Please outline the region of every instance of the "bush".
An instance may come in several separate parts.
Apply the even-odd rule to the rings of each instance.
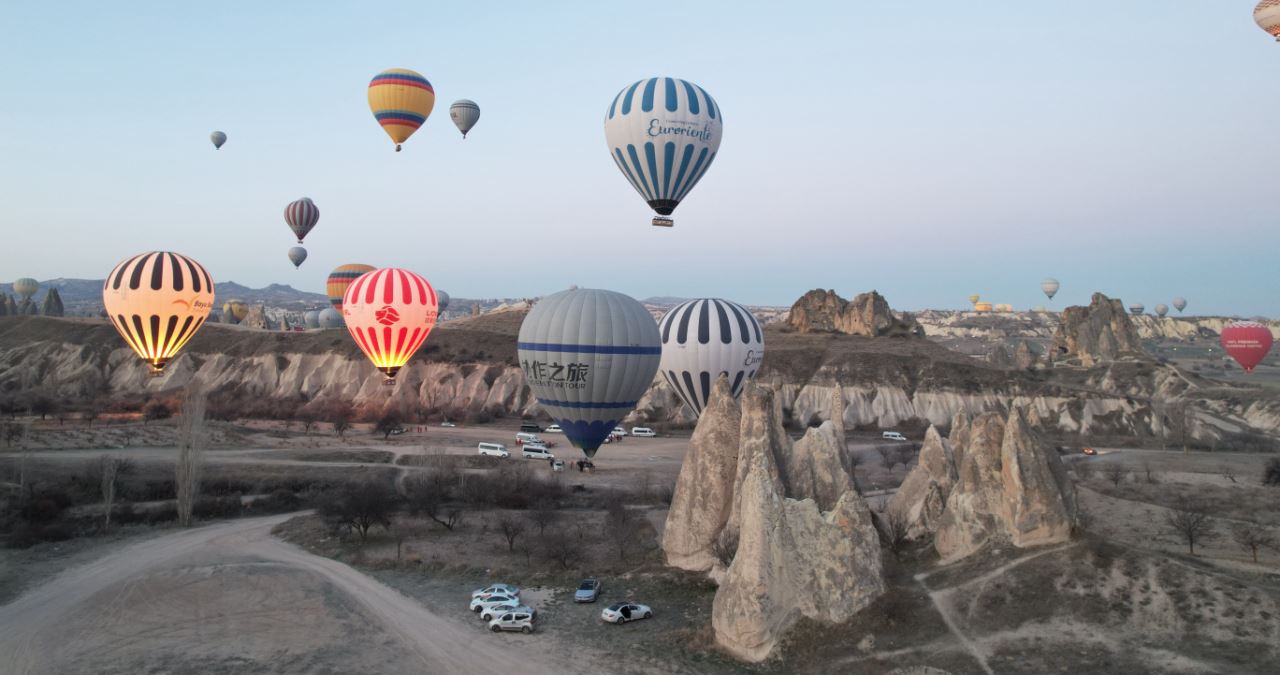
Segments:
[[[243,510],[242,499],[238,496],[212,497],[205,497],[197,500],[193,507],[193,515],[200,518],[218,519],[235,518],[239,517]]]
[[[148,422],[167,419],[171,417],[173,412],[169,405],[163,401],[157,399],[153,399],[144,406],[142,411],[144,420],[144,424]]]
[[[8,545],[13,548],[27,548],[43,542],[54,542],[68,540],[75,536],[75,531],[71,526],[65,523],[57,523],[41,524],[27,523],[15,528],[8,540]]]
[[[1280,487],[1280,458],[1273,458],[1265,465],[1262,483],[1267,486]]]

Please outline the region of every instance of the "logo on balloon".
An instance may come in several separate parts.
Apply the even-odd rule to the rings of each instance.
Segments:
[[[389,326],[396,323],[401,319],[398,313],[392,306],[385,306],[375,312],[375,319],[380,325]]]
[[[684,136],[707,143],[711,143],[712,132],[710,124],[699,125],[694,123],[684,122],[667,122],[668,126],[663,126],[663,120],[651,119],[647,131],[648,136],[653,137],[664,135]]]
[[[762,354],[758,353],[754,350],[749,350],[743,364],[744,367],[748,367],[759,364],[762,360]]]

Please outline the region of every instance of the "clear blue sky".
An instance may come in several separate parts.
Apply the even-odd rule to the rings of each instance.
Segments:
[[[1280,48],[1251,22],[1252,0],[1084,0],[1041,2],[577,3],[395,2],[376,3],[5,3],[0,9],[0,92],[0,278],[102,277],[120,258],[155,247],[176,250],[202,261],[216,279],[258,286],[277,281],[320,292],[328,269],[345,262],[406,266],[460,297],[533,296],[576,284],[648,295],[717,295],[748,303],[787,304],[812,287],[831,287],[847,296],[875,287],[897,308],[961,307],[970,293],[1023,307],[1045,303],[1037,284],[1047,274],[1064,284],[1053,308],[1083,302],[1094,289],[1151,306],[1185,294],[1194,313],[1280,314],[1276,262],[1280,218],[1275,197],[1280,144]],[[717,98],[725,114],[725,136],[717,162],[678,211],[673,231],[649,226],[650,211],[615,168],[604,146],[602,114],[620,87],[653,74],[696,81]],[[390,66],[416,69],[434,83],[438,105],[427,123],[397,155],[366,107],[366,82]],[[311,258],[296,272],[284,257],[292,241],[281,215],[286,202],[313,197],[323,214],[307,243]],[[460,97],[478,101],[484,116],[465,142],[448,120],[447,105]],[[206,140],[214,128],[231,136],[219,153]]]

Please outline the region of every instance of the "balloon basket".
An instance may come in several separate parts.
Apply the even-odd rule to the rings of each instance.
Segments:
[[[665,227],[670,228],[674,226],[674,222],[672,218],[663,216],[655,216],[652,220],[652,225],[656,227]]]

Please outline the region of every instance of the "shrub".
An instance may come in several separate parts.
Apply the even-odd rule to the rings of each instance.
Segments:
[[[1280,487],[1280,458],[1273,458],[1267,462],[1265,467],[1262,481],[1263,485],[1269,486]]]

